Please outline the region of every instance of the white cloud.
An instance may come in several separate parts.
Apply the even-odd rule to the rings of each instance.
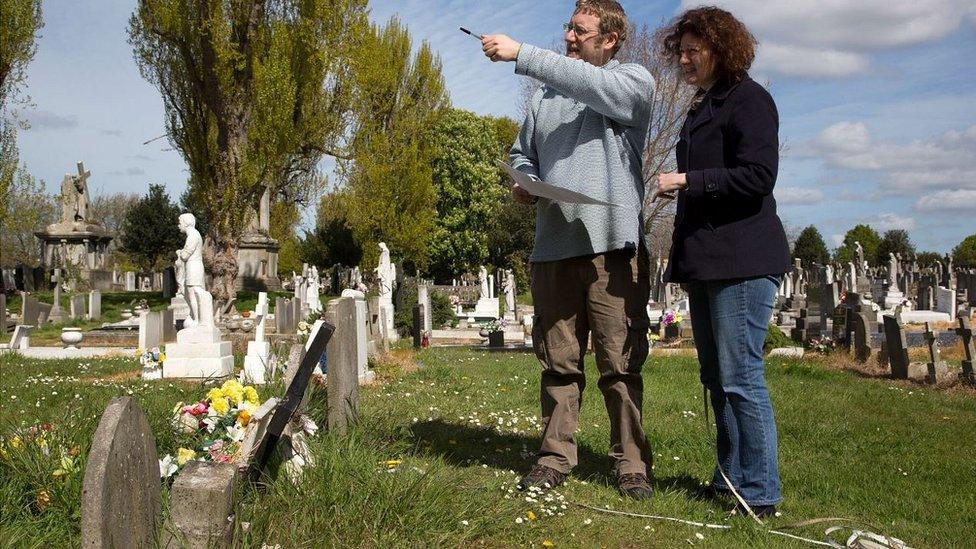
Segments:
[[[844,241],[845,234],[833,234],[829,236],[834,247],[838,247],[842,245]]]
[[[909,217],[903,217],[893,213],[882,213],[867,223],[880,232],[897,229],[908,231],[914,230],[916,226],[915,218]]]
[[[972,162],[976,155],[976,124],[960,131],[952,130],[939,136],[923,139],[916,139],[906,144],[873,141],[866,125],[861,122],[842,121],[827,127],[814,139],[808,143],[808,149],[801,154],[808,156],[820,156],[830,167],[848,170],[872,171],[884,174],[879,187],[892,194],[913,194],[933,190],[953,190],[976,189],[976,165]]]
[[[814,189],[799,187],[779,187],[775,189],[774,193],[777,203],[785,205],[810,205],[817,204],[823,201],[824,197],[823,192],[818,189]]]
[[[976,24],[976,4],[969,0],[789,0],[778,2],[763,0],[717,0],[713,2],[730,11],[745,22],[761,43],[756,64],[757,69],[787,76],[836,77],[857,73],[867,68],[869,61],[865,54],[881,50],[925,43],[941,39],[956,31],[967,20]],[[701,5],[699,0],[682,0],[682,9]]]
[[[923,196],[916,201],[915,208],[917,211],[928,212],[972,212],[976,213],[976,189],[957,189],[953,190],[942,190]]]
[[[78,126],[77,116],[71,115],[60,115],[50,111],[40,110],[28,114],[27,116],[31,129],[36,131],[66,129],[71,129]]]

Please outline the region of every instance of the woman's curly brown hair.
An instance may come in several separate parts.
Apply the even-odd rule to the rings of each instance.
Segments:
[[[658,53],[669,62],[676,63],[680,55],[680,44],[682,35],[689,32],[697,36],[707,44],[715,61],[716,77],[737,81],[743,78],[754,60],[757,41],[744,24],[727,11],[713,6],[705,6],[685,11],[674,19],[669,25],[657,30]]]

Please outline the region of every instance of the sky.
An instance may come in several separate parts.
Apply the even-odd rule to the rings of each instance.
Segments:
[[[716,0],[745,23],[761,43],[751,76],[769,85],[780,114],[780,138],[789,145],[781,161],[775,192],[782,220],[790,227],[817,226],[830,248],[838,244],[848,229],[863,222],[882,232],[889,229],[907,229],[919,250],[947,252],[976,229],[976,2],[971,0]],[[158,91],[138,73],[127,38],[127,23],[136,3],[132,0],[45,0],[37,55],[29,67],[27,91],[34,105],[20,113],[32,126],[18,136],[21,161],[55,193],[65,172],[75,172],[80,159],[92,173],[89,183],[93,194],[123,192],[145,194],[150,183],[163,183],[175,199],[184,189],[188,175],[183,159],[162,139],[143,143],[164,133],[162,102]],[[478,33],[505,33],[522,42],[547,47],[562,39],[561,24],[569,19],[574,2],[570,0],[372,0],[370,19],[379,24],[396,15],[410,30],[416,46],[425,39],[440,56],[453,106],[478,113],[518,118],[520,79],[511,63],[492,63],[482,56],[478,42],[457,30],[462,25]],[[622,0],[631,21],[654,28],[699,2]]]

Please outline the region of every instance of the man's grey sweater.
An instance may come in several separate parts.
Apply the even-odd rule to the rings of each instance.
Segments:
[[[641,212],[643,200],[642,156],[649,126],[654,80],[648,71],[639,65],[612,60],[601,67],[522,43],[516,63],[516,73],[534,78],[544,83],[532,98],[531,107],[510,154],[515,168],[531,176],[620,206],[606,206],[559,203],[540,198],[536,205],[536,227],[535,246],[530,259],[534,262],[552,261],[626,248],[636,249],[643,231]]]

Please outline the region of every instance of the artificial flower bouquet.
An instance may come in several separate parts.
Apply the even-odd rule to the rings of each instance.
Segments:
[[[488,333],[503,331],[508,324],[508,320],[504,319],[495,319],[483,325],[482,330]]]
[[[662,316],[661,321],[661,325],[666,327],[673,325],[680,327],[683,320],[682,316],[679,312],[672,310],[666,310]]]
[[[235,380],[227,380],[221,387],[211,389],[203,400],[187,405],[181,402],[174,407],[172,423],[176,431],[187,438],[184,445],[179,448],[175,457],[168,454],[160,460],[160,473],[163,478],[167,478],[178,472],[188,462],[194,460],[224,463],[234,463],[243,458],[241,454],[241,445],[252,416],[261,404],[257,391],[253,386],[245,386]]]
[[[154,380],[162,378],[162,367],[165,360],[165,352],[158,347],[154,347],[147,350],[137,349],[137,356],[142,367],[141,376],[144,379]]]

